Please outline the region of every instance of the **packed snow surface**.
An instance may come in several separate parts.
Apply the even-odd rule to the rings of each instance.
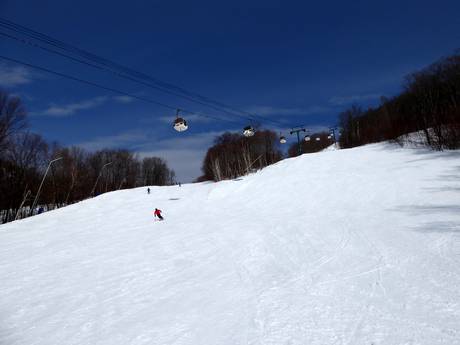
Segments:
[[[403,149],[387,144],[377,144],[354,149],[330,151],[285,160],[252,175],[231,181],[152,188],[149,196],[144,188],[113,192],[61,209],[23,220],[0,226],[0,344],[21,345],[105,344],[111,345],[170,344],[225,345],[246,344],[375,344],[460,344],[460,152],[430,152],[418,149]],[[162,209],[166,220],[153,222],[152,211],[156,207]]]

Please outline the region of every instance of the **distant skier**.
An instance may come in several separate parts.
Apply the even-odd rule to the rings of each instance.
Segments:
[[[179,182],[179,187],[181,187],[181,182]]]
[[[148,194],[150,194],[150,188],[147,189]]]
[[[161,220],[165,220],[164,219],[161,214],[162,211],[156,208],[155,209],[154,214],[154,218],[158,217],[160,221]]]

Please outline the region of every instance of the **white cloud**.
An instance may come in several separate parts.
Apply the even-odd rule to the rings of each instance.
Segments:
[[[35,113],[35,115],[42,115],[60,117],[70,116],[76,113],[81,110],[86,110],[98,107],[112,100],[118,103],[128,104],[132,102],[136,99],[130,96],[124,95],[119,96],[115,96],[111,97],[105,96],[101,96],[72,103],[66,104],[56,104],[52,103],[48,108],[40,112]]]
[[[319,106],[311,106],[304,108],[289,108],[266,106],[252,106],[246,110],[251,113],[256,115],[267,116],[283,116],[294,115],[298,116],[319,114],[328,112],[331,110],[329,107]]]
[[[22,92],[16,92],[14,93],[10,93],[10,96],[13,97],[20,98],[18,99],[29,101],[34,101],[35,99],[36,98],[26,93]]]
[[[88,141],[84,142],[78,144],[78,146],[86,149],[92,151],[108,148],[118,148],[116,147],[130,148],[134,146],[141,146],[148,139],[148,135],[145,131],[133,130],[111,136],[106,136],[98,137]]]
[[[183,114],[185,115],[180,115],[178,116],[182,117],[191,125],[194,123],[209,123],[213,121],[214,121],[214,119],[198,114]],[[172,124],[175,118],[175,114],[170,116],[164,116],[154,119],[163,123],[170,124]]]
[[[248,112],[252,114],[261,115],[297,115],[301,113],[302,112],[300,108],[278,108],[270,106],[252,106],[247,109]]]
[[[118,102],[121,103],[130,103],[134,101],[135,99],[136,98],[126,95],[122,95],[118,96],[114,96],[113,99]]]
[[[21,66],[9,66],[4,64],[0,64],[0,85],[6,87],[13,87],[21,85],[28,84],[32,82],[32,74],[30,70],[25,67]]]
[[[76,113],[77,111],[91,109],[99,106],[106,102],[108,98],[104,96],[98,97],[73,103],[62,105],[52,104],[45,110],[38,114],[44,115],[53,116],[59,117],[70,116]]]
[[[207,148],[199,149],[188,149],[185,147],[182,149],[163,149],[139,152],[140,158],[152,156],[164,158],[167,162],[169,167],[175,171],[176,175],[176,180],[179,182],[191,182],[201,175],[201,167]]]
[[[168,166],[175,171],[178,181],[185,182],[190,182],[201,175],[201,168],[203,160],[208,148],[211,146],[216,136],[221,135],[225,131],[212,131],[203,133],[181,137],[170,138],[156,142],[154,145],[148,144],[143,147],[139,153],[141,157],[152,156],[162,157],[168,162]]]
[[[329,132],[329,127],[327,126],[315,125],[313,126],[305,126],[305,127],[308,131],[309,134],[312,134],[327,131],[325,132]]]
[[[381,96],[381,94],[365,94],[363,95],[339,96],[332,97],[329,101],[329,103],[333,105],[338,106],[349,104],[357,102],[370,101],[379,99]]]
[[[182,137],[177,137],[165,139],[155,143],[155,146],[159,146],[164,148],[168,148],[181,149],[185,147],[189,149],[192,148],[201,148],[205,147],[207,149],[212,143],[216,137],[226,132],[234,132],[239,130],[232,129],[224,131],[212,131],[195,134]]]

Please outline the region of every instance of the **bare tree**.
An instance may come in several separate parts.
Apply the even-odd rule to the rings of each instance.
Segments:
[[[0,90],[0,155],[7,149],[8,143],[12,138],[13,134],[17,133],[22,130],[26,128],[26,112],[24,107],[21,101],[18,97],[13,97],[9,96],[6,92]]]
[[[160,158],[156,157],[147,157],[142,160],[142,169],[141,173],[143,185],[158,185],[160,186],[165,185],[169,185],[174,183],[175,175],[174,171],[170,170],[167,165],[166,161]]]
[[[431,65],[406,77],[403,92],[391,99],[382,99],[380,106],[363,111],[354,106],[341,113],[339,118],[341,130],[340,142],[342,147],[351,147],[384,140],[395,140],[403,135],[415,132],[423,133],[427,145],[436,150],[460,148],[460,53],[442,59]]]
[[[214,180],[216,181],[233,178],[247,174],[251,169],[259,169],[278,161],[283,157],[278,146],[278,139],[276,133],[268,130],[258,130],[253,137],[247,138],[238,133],[225,133],[215,139],[214,144],[207,152],[202,166],[203,176],[199,178],[200,181],[207,180]]]

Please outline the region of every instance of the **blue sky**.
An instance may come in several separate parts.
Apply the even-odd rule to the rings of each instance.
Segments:
[[[313,130],[336,124],[337,113],[354,102],[364,106],[376,104],[382,95],[391,96],[401,91],[404,76],[460,48],[460,1],[454,1],[145,1],[46,1],[0,0],[0,16],[168,82],[230,105],[286,124],[283,129],[303,123]],[[238,117],[231,118],[237,123],[219,122],[189,115],[190,131],[178,134],[171,127],[174,111],[9,63],[0,62],[0,87],[22,97],[30,114],[30,129],[41,134],[48,140],[68,145],[80,145],[90,150],[122,147],[138,152],[140,156],[155,155],[166,159],[181,181],[190,181],[199,176],[203,156],[215,136],[226,130],[238,130],[248,122]],[[1,55],[35,64],[185,109],[230,118],[210,108],[159,92],[4,38],[0,38]]]

